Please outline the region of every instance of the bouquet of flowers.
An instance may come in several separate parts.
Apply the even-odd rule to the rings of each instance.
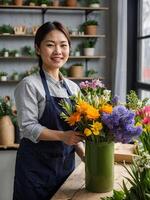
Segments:
[[[106,89],[103,83],[99,80],[92,80],[91,82],[89,81],[81,82],[80,85],[81,91],[77,95],[72,97],[73,104],[71,105],[64,100],[60,103],[64,110],[61,116],[70,126],[74,127],[74,129],[79,131],[84,134],[86,139],[92,141],[96,143],[103,142],[113,142],[111,141],[117,142],[128,143],[134,138],[138,137],[142,132],[142,126],[138,124],[135,124],[135,118],[136,114],[135,111],[126,106],[119,102],[117,96],[113,97],[112,98],[111,91]]]
[[[129,95],[127,95],[127,101],[128,99],[127,107],[128,107],[133,110],[134,110],[136,114],[135,118],[136,124],[142,126],[143,130],[142,133],[139,138],[140,142],[138,142],[138,151],[140,151],[136,153],[140,154],[146,151],[150,154],[150,107],[149,100],[150,99],[146,98],[143,100],[138,99],[138,98],[134,91],[131,91]]]

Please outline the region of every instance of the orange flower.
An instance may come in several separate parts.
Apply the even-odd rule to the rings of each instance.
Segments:
[[[85,112],[88,108],[89,104],[86,102],[82,100],[81,100],[77,103],[76,108],[76,110],[81,113],[85,113]]]
[[[89,106],[85,113],[87,118],[91,120],[95,120],[95,119],[99,118],[100,115],[98,110],[94,108],[94,107],[89,105]]]
[[[98,118],[100,116],[99,111],[88,103],[82,100],[80,101],[79,101],[76,107],[78,113],[79,111],[81,115],[82,114],[85,114],[87,118],[88,119],[92,120],[93,119],[94,120]]]
[[[75,125],[75,123],[80,121],[81,117],[79,112],[74,112],[71,116],[66,119],[66,120],[71,126]]]
[[[111,114],[113,110],[112,105],[108,104],[104,104],[106,105],[103,105],[100,109],[101,112],[105,112],[106,113]]]

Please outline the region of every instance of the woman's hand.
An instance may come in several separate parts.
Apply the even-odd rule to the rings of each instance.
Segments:
[[[70,145],[76,145],[84,139],[83,133],[82,135],[81,133],[74,131],[70,130],[68,131],[64,131],[63,135],[62,133],[61,135],[61,139],[65,144]]]

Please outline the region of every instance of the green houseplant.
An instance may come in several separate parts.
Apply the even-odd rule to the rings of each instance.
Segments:
[[[96,39],[91,39],[93,38],[89,39],[88,38],[85,42],[84,40],[83,47],[83,51],[85,56],[93,56],[94,54],[94,52],[95,48],[94,48],[96,43]]]
[[[3,48],[1,51],[1,55],[4,57],[9,57],[9,53],[10,53],[9,49]]]
[[[85,33],[85,34],[90,35],[96,35],[98,23],[98,21],[93,19],[90,19],[88,20],[81,25],[82,28],[80,29],[83,29]]]
[[[9,56],[15,57],[19,57],[19,51],[15,49],[16,50],[12,50],[9,52]]]
[[[30,46],[25,46],[21,48],[21,52],[23,56],[34,56],[35,54],[34,48],[33,50]]]
[[[28,3],[29,6],[36,6],[38,4],[38,0],[29,0]]]
[[[18,81],[20,78],[19,73],[17,72],[13,72],[12,77],[12,78],[14,81]]]
[[[49,5],[49,0],[39,0],[38,3],[40,5],[43,7],[45,7]]]
[[[88,0],[87,2],[89,7],[98,8],[100,5],[100,0]]]
[[[10,25],[2,24],[4,25],[0,26],[0,34],[14,34],[14,30],[12,26]]]
[[[8,73],[6,72],[1,71],[0,74],[0,80],[2,81],[6,81],[7,79],[7,77]]]
[[[2,4],[5,5],[9,5],[10,4],[10,0],[2,0]]]

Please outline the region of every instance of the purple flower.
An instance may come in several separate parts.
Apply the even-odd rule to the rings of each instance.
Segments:
[[[111,101],[112,105],[117,105],[119,101],[119,97],[118,96],[114,96]]]
[[[124,106],[123,105],[119,105],[119,106],[114,107],[112,114],[106,114],[106,113],[102,115],[102,121],[111,133],[113,133],[114,137],[116,142],[121,142],[126,143],[130,142],[133,138],[138,137],[142,132],[142,128],[139,126],[134,126],[134,119],[135,115],[133,111],[129,110]]]

